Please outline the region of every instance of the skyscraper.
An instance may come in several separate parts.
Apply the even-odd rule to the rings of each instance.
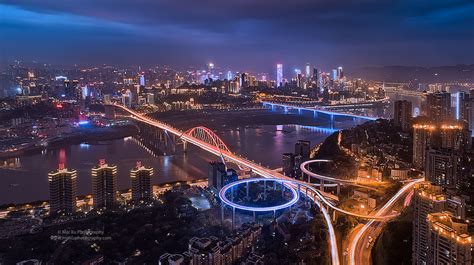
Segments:
[[[468,223],[464,220],[456,218],[450,213],[442,212],[444,213],[434,213],[428,214],[427,218],[429,227],[428,240],[427,264],[439,264],[462,265],[472,264],[472,254],[471,249],[473,245],[472,236],[468,231]]]
[[[429,149],[426,154],[426,160],[425,175],[426,179],[438,185],[449,187],[454,187],[457,182],[457,176],[458,166],[461,162],[461,157],[450,150],[444,149]]]
[[[152,168],[143,166],[139,160],[135,166],[130,172],[131,185],[132,189],[132,202],[147,201],[151,201],[153,193],[152,186],[152,177],[154,172]]]
[[[303,160],[305,160],[302,162],[309,160],[310,154],[311,145],[310,147],[310,141],[302,140],[298,140],[296,144],[295,145],[295,156],[301,155]]]
[[[295,158],[293,153],[284,153],[282,156],[283,171],[284,175],[288,176],[293,178],[295,174]]]
[[[340,65],[337,69],[337,77],[338,79],[342,79],[344,76],[343,69]]]
[[[283,64],[277,64],[276,83],[277,81],[276,86],[277,87],[283,86]]]
[[[404,100],[396,100],[394,104],[394,124],[395,126],[400,128],[405,132],[409,131],[411,126],[412,112],[412,105],[410,101]]]
[[[240,83],[240,87],[244,88],[248,87],[248,75],[247,73],[243,73],[241,74]]]
[[[332,72],[332,79],[333,81],[337,81],[338,79],[338,73],[336,69],[333,69]]]
[[[236,171],[233,169],[227,169],[226,171],[225,165],[221,162],[216,162],[211,162],[209,163],[208,180],[208,187],[212,187],[216,189],[217,190],[219,190],[224,186],[230,183],[238,180],[238,176]]]
[[[446,252],[446,247],[452,244],[444,239],[437,237],[440,235],[453,238],[457,243],[463,238],[468,238],[465,236],[460,236],[462,233],[457,229],[458,225],[452,226],[453,220],[457,223],[462,223],[461,219],[465,219],[465,211],[466,205],[464,199],[458,196],[449,196],[444,193],[442,186],[433,184],[428,182],[422,182],[415,185],[413,200],[413,232],[412,259],[414,265],[441,264],[471,264],[469,263],[460,263],[450,262],[446,263],[432,262],[440,253],[449,259],[452,253],[456,252]],[[445,221],[435,220],[436,216],[447,216],[442,218]],[[454,253],[454,260],[463,260],[463,257],[457,257]],[[432,235],[433,232],[442,232],[438,235]],[[453,230],[458,230],[457,234],[452,235]]]
[[[313,69],[312,81],[316,84],[316,87],[319,87],[319,71],[315,66]]]
[[[307,63],[305,67],[305,75],[306,79],[310,80],[309,79],[311,76],[311,67],[309,63]]]
[[[463,121],[469,123],[471,114],[471,102],[470,93],[468,92],[461,91],[456,94],[456,107],[455,116],[456,120]]]
[[[428,214],[441,211],[444,209],[444,205],[446,198],[442,191],[442,187],[424,182],[416,185],[413,198],[413,204],[414,208],[413,213],[413,230],[412,257],[413,265],[426,265],[428,257],[428,239],[429,227],[427,221]]]
[[[414,168],[423,169],[425,166],[426,151],[430,143],[433,134],[436,128],[432,123],[423,118],[419,118],[414,122],[413,129],[413,165],[416,167]]]
[[[214,162],[210,162],[208,168],[208,187],[216,187],[220,185],[218,184],[221,184],[218,176],[220,176],[226,169],[224,163],[216,161],[212,161]]]
[[[117,182],[117,165],[110,165],[106,163],[105,159],[101,159],[98,164],[92,168],[92,182],[93,200],[93,204],[94,208],[109,208],[114,206],[116,202]]]
[[[426,105],[426,115],[434,122],[439,123],[444,122],[451,119],[451,94],[447,92],[443,91],[444,92],[429,93],[427,94]]]
[[[69,170],[63,166],[65,165],[60,163],[58,169],[50,172],[48,174],[49,191],[50,195],[49,197],[50,201],[50,213],[54,215],[60,213],[74,213],[76,210],[77,182],[77,174],[76,170]]]

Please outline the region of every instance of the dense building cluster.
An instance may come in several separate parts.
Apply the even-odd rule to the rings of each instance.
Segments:
[[[263,257],[259,256],[256,254],[252,253],[252,247],[258,240],[262,229],[261,225],[253,223],[246,223],[236,230],[230,235],[223,239],[219,239],[213,236],[204,238],[193,237],[189,241],[188,250],[180,254],[174,254],[166,253],[160,256],[158,264],[163,265],[202,265],[213,264],[215,265],[234,264],[238,262],[245,262],[245,264],[263,264]],[[247,255],[247,260],[243,259]]]

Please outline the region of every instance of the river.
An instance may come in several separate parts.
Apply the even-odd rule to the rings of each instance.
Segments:
[[[78,173],[78,194],[91,194],[91,169],[99,159],[105,158],[107,162],[118,165],[118,189],[130,188],[129,171],[139,159],[143,165],[154,167],[155,173],[152,183],[159,184],[177,181],[199,179],[207,177],[208,163],[219,158],[189,144],[188,153],[183,153],[179,147],[174,155],[162,156],[154,156],[135,139],[131,137],[103,142],[94,145],[88,144],[68,145],[52,150],[44,150],[43,152],[5,160],[0,160],[0,205],[10,203],[23,203],[48,199],[48,183],[47,176],[48,172],[56,168],[59,162],[64,162],[68,168],[76,169]],[[311,126],[289,125],[262,125],[254,127],[227,129],[218,133],[219,137],[225,142],[232,151],[273,168],[281,167],[282,152],[294,152],[294,145],[297,140],[309,140],[313,146],[320,143],[335,130]],[[342,128],[354,126],[353,121],[347,121],[337,127]]]

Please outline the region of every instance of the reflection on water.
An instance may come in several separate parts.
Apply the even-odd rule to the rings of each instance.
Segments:
[[[92,167],[99,159],[104,158],[109,162],[118,165],[118,186],[120,190],[130,187],[129,172],[137,160],[141,160],[144,165],[151,166],[155,168],[155,175],[153,181],[156,184],[181,180],[199,179],[207,176],[207,166],[209,162],[218,158],[196,147],[189,145],[188,151],[185,155],[178,147],[176,154],[169,156],[157,156],[148,150],[136,139],[129,137],[123,139],[92,144],[69,145],[61,148],[19,158],[0,160],[0,204],[27,202],[48,199],[48,191],[47,173],[57,167],[58,163],[64,162],[67,167],[76,169],[78,173],[78,194],[91,194],[91,181],[90,172]],[[310,126],[288,125],[265,125],[248,128],[240,128],[217,133],[233,152],[240,154],[272,168],[281,167],[281,153],[294,151],[294,144],[298,139],[310,140],[313,145],[318,144],[335,130]]]

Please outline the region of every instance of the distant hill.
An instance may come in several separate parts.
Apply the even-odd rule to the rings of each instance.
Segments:
[[[375,67],[373,66],[363,67],[358,70],[354,71],[354,77],[361,77],[366,79],[390,82],[404,82],[417,81],[417,83],[451,82],[453,81],[470,82],[474,82],[474,64],[469,65],[442,66],[434,67],[401,66],[391,66]]]

